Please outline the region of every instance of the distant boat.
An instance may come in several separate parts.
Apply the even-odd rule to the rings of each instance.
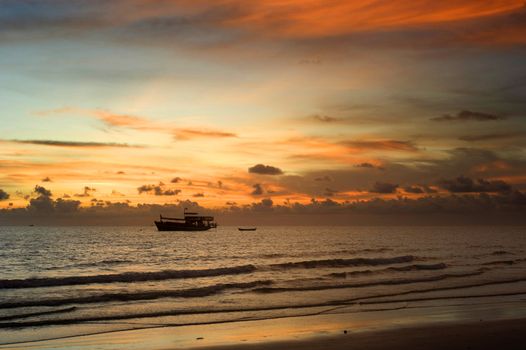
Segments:
[[[217,223],[214,221],[214,216],[199,216],[198,213],[187,212],[185,207],[184,218],[176,218],[164,217],[160,214],[160,220],[154,222],[159,232],[160,231],[205,231],[217,227]]]
[[[248,228],[244,228],[238,227],[238,230],[241,231],[256,231],[257,228],[255,227]]]

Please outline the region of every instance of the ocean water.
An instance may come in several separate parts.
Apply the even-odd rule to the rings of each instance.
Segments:
[[[480,302],[485,297],[525,296],[526,292],[526,229],[519,227],[260,227],[255,232],[240,232],[234,227],[222,227],[204,232],[157,232],[154,227],[0,227],[0,345],[13,343],[137,328],[204,324],[300,315],[319,312],[327,307],[350,306],[353,312],[439,305],[449,300],[466,304]]]

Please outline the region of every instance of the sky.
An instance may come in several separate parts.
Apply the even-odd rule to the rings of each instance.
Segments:
[[[490,214],[496,223],[517,224],[526,211],[526,7],[524,1],[504,0],[413,1],[343,0],[190,1],[161,0],[0,0],[0,219],[13,223],[37,215],[53,220],[68,217],[83,223],[102,215],[127,217],[180,211],[184,205],[231,217],[256,214],[269,222],[302,222],[308,216],[324,223],[332,214],[339,213],[337,222],[379,222],[402,213],[416,223],[443,222],[445,214],[474,221]]]

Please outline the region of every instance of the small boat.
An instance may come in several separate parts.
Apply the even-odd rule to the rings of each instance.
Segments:
[[[241,231],[256,231],[257,228],[255,227],[248,228],[244,228],[238,227],[238,230]]]
[[[191,212],[187,212],[185,207],[184,214],[184,218],[176,218],[164,217],[160,214],[160,220],[154,222],[159,232],[160,231],[205,231],[217,227],[217,223],[214,221],[214,216],[201,216],[196,213]]]

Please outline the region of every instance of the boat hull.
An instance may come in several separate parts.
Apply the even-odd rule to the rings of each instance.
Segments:
[[[208,226],[189,226],[182,223],[176,223],[163,221],[163,222],[159,221],[155,221],[155,224],[159,232],[160,231],[205,231],[209,230],[214,227]]]

